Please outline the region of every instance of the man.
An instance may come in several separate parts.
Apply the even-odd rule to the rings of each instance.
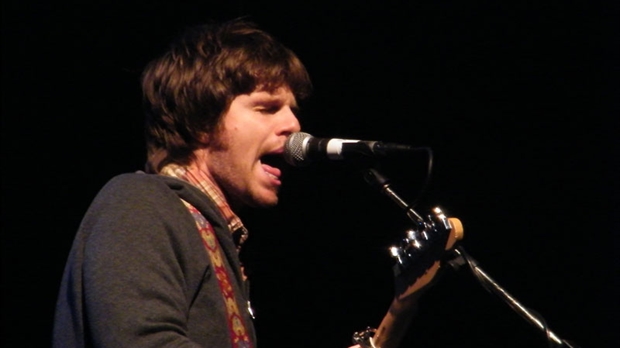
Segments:
[[[55,347],[256,347],[256,341],[243,271],[237,253],[248,233],[235,212],[242,207],[269,207],[277,204],[282,170],[269,160],[282,155],[286,138],[301,129],[295,114],[298,102],[309,95],[311,84],[306,69],[292,52],[253,25],[242,21],[232,21],[218,25],[208,25],[192,28],[175,41],[167,52],[147,66],[143,74],[142,83],[147,120],[146,135],[148,154],[146,172],[119,175],[105,185],[90,206],[79,228],[65,270],[57,304],[53,341]],[[397,298],[377,333],[374,343],[382,347],[395,346],[408,323],[416,294]]]

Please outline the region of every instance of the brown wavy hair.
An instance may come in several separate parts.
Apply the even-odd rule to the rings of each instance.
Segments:
[[[173,42],[164,54],[147,65],[142,75],[143,104],[146,116],[145,133],[148,159],[145,168],[147,172],[156,173],[167,163],[189,164],[193,157],[193,150],[206,145],[205,135],[216,132],[222,118],[236,96],[250,93],[257,90],[273,91],[280,87],[288,87],[298,100],[303,100],[310,94],[312,87],[307,70],[295,54],[269,34],[259,29],[256,24],[242,19],[220,23],[212,23],[189,28]]]

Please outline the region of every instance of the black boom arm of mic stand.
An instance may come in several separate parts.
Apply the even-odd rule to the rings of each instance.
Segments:
[[[538,314],[524,306],[503,288],[493,279],[479,266],[478,262],[467,253],[462,246],[457,246],[453,251],[453,258],[448,262],[453,268],[458,269],[463,265],[467,264],[469,268],[477,279],[486,290],[496,295],[505,302],[516,312],[527,321],[539,329],[543,331],[547,338],[550,347],[565,348],[581,348],[574,343],[561,338],[551,331],[545,320]]]

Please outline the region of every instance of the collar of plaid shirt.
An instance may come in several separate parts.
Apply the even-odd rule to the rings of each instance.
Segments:
[[[248,230],[243,224],[240,218],[233,212],[219,188],[201,171],[197,171],[191,172],[187,167],[174,164],[169,164],[160,170],[160,174],[177,178],[188,182],[195,186],[213,200],[216,204],[226,220],[229,228],[232,232],[234,241],[239,249],[248,236]]]

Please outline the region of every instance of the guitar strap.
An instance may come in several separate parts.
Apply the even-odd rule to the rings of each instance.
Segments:
[[[221,248],[219,244],[213,228],[203,215],[193,206],[184,200],[182,200],[194,218],[204,246],[213,266],[214,272],[216,276],[225,306],[227,314],[227,322],[233,348],[251,348],[252,346],[235,298],[233,288],[224,264]]]

